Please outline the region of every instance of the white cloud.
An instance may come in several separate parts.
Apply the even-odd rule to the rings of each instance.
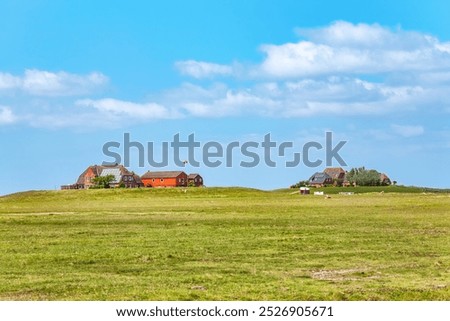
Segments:
[[[93,90],[103,85],[108,81],[107,77],[100,73],[91,73],[87,75],[78,75],[65,72],[52,73],[52,72],[36,70],[26,70],[24,79],[23,80],[23,89],[31,94],[38,95],[58,96],[81,95],[89,93]]]
[[[389,86],[385,84],[374,83],[355,78],[345,77],[329,77],[328,79],[257,83],[245,88],[232,88],[222,83],[216,83],[208,87],[186,83],[179,87],[153,97],[149,102],[141,103],[110,98],[98,99],[81,99],[63,109],[53,103],[26,120],[34,126],[67,127],[81,126],[86,127],[114,127],[153,120],[196,117],[205,118],[230,117],[262,117],[285,118],[320,117],[341,117],[359,115],[383,115],[394,112],[412,112],[423,105],[442,98],[434,92],[418,86]],[[420,128],[396,125],[392,125],[390,134],[406,136],[420,135]]]
[[[185,84],[181,87],[167,92],[161,97],[157,98],[164,105],[173,107],[189,116],[204,117],[216,117],[250,115],[268,117],[292,117],[366,115],[386,114],[396,111],[410,111],[441,96],[418,86],[393,86],[365,81],[356,78],[342,77],[329,77],[328,79],[257,83],[252,86],[244,88],[231,88],[223,84],[215,84],[209,88],[191,84]]]
[[[425,131],[423,127],[419,125],[403,125],[391,124],[391,129],[397,134],[403,137],[413,137],[423,135]]]
[[[181,87],[166,91],[159,97],[154,97],[164,105],[169,106],[185,116],[202,117],[210,117],[214,118],[218,117],[235,116],[250,114],[258,114],[263,113],[269,109],[272,103],[269,96],[261,95],[253,88],[233,89],[222,83],[216,83],[208,87],[204,87],[188,83],[184,83]]]
[[[25,70],[24,76],[17,76],[7,73],[0,73],[0,91],[11,90],[19,90],[26,94],[38,96],[64,96],[83,95],[91,93],[104,85],[108,82],[108,78],[101,73],[95,72],[85,75],[72,74],[62,71],[56,73],[52,72],[33,69]]]
[[[302,39],[296,43],[288,43],[277,45],[271,44],[260,46],[265,55],[261,63],[251,66],[235,65],[220,65],[192,60],[176,63],[180,71],[196,78],[211,77],[218,75],[230,75],[252,79],[254,84],[246,88],[229,88],[224,85],[219,88],[216,84],[210,88],[190,85],[171,91],[170,101],[191,116],[214,117],[249,114],[272,117],[302,117],[318,115],[368,115],[407,111],[413,111],[424,106],[435,106],[441,109],[447,105],[447,94],[450,84],[450,42],[442,42],[435,37],[419,32],[405,31],[400,28],[392,29],[375,24],[353,24],[342,20],[325,27],[296,30]],[[361,79],[375,79],[375,81]]]
[[[216,82],[203,86],[187,83],[151,96],[146,103],[109,98],[97,99],[74,99],[70,96],[90,94],[107,83],[109,78],[100,73],[92,73],[85,75],[35,70],[26,70],[23,76],[0,73],[0,94],[9,93],[3,103],[14,107],[15,115],[9,109],[1,110],[5,123],[10,119],[18,119],[34,125],[60,124],[58,126],[82,125],[87,122],[104,125],[115,125],[123,123],[186,117],[226,117],[253,116],[278,118],[305,117],[337,117],[353,115],[384,115],[390,113],[414,112],[424,107],[437,112],[448,112],[448,95],[450,84],[450,44],[426,34],[386,28],[377,24],[355,24],[339,21],[325,27],[312,29],[297,29],[298,34],[304,38],[295,43],[262,45],[261,49],[266,55],[259,64],[248,66],[237,63],[226,65],[193,60],[179,61],[174,64],[181,73],[200,79],[227,76],[234,76],[247,81],[224,84]],[[392,125],[388,134],[409,137],[423,135],[424,129],[420,126]],[[20,104],[10,104],[17,97]]]
[[[124,117],[124,119],[131,118],[140,120],[163,119],[174,118],[178,116],[176,112],[174,112],[159,104],[153,103],[146,103],[142,104],[131,102],[108,98],[95,100],[88,99],[78,100],[75,105],[86,107],[90,107],[95,109],[103,114],[109,115],[111,117]]]
[[[17,118],[16,117],[13,113],[10,107],[4,106],[0,106],[0,125],[9,124],[10,124],[16,121]]]
[[[422,33],[410,31],[405,31],[399,28],[393,30],[376,24],[367,24],[363,23],[355,24],[344,21],[337,21],[325,27],[304,29],[300,28],[296,29],[297,34],[313,42],[328,45],[335,47],[364,48],[381,49],[379,48],[404,50],[413,49],[420,47],[427,47],[432,43],[438,44],[437,39],[428,35]]]
[[[278,45],[262,45],[261,50],[267,55],[258,70],[260,74],[272,77],[285,78],[337,74],[352,74],[365,73],[372,74],[403,71],[412,71],[423,72],[450,68],[450,43],[442,43],[436,38],[423,33],[402,31],[401,29],[391,30],[376,24],[355,24],[339,21],[327,27],[312,29],[299,29],[298,33],[307,39],[294,43],[289,43]]]
[[[21,86],[21,79],[8,73],[4,73],[0,72],[0,90],[7,90],[17,88]]]
[[[447,97],[447,88],[429,88],[417,86],[392,86],[349,77],[334,77],[324,79],[307,79],[296,81],[262,82],[246,87],[230,87],[222,83],[215,83],[210,86],[202,86],[186,83],[175,89],[168,90],[144,103],[109,98],[99,99],[82,99],[60,105],[60,99],[54,100],[37,101],[28,106],[34,106],[30,116],[23,120],[35,126],[54,127],[67,127],[120,126],[152,120],[191,117],[213,118],[222,117],[238,117],[242,116],[283,118],[320,117],[341,117],[359,115],[363,116],[407,112],[411,113],[425,105],[438,104]],[[401,135],[411,135],[415,132],[404,129]],[[393,126],[399,135],[402,128]]]
[[[264,114],[270,111],[270,106],[276,106],[277,102],[267,97],[260,97],[252,92],[227,90],[225,94],[220,96],[214,97],[213,99],[196,102],[189,102],[182,104],[182,108],[187,111],[189,116],[208,117],[213,117],[236,116],[249,114],[260,115]]]
[[[83,129],[106,128],[118,128],[148,121],[184,117],[174,109],[167,108],[160,104],[154,103],[139,103],[109,98],[95,100],[93,99],[80,99],[62,106],[54,102],[42,109],[28,113],[24,113],[21,117],[22,122],[34,127],[57,128],[74,128]]]
[[[423,33],[403,30],[399,28],[391,29],[375,24],[354,24],[343,21],[338,21],[326,27],[305,29],[297,29],[297,33],[304,38],[296,43],[272,44],[266,44],[259,47],[265,56],[262,62],[253,66],[235,68],[239,64],[227,65],[191,60],[177,62],[176,67],[184,74],[197,78],[230,75],[254,78],[275,78],[279,79],[296,78],[349,74],[377,74],[409,71],[418,73],[450,71],[450,42],[441,42],[435,37]]]
[[[233,73],[233,69],[231,66],[225,65],[206,62],[191,60],[185,61],[179,61],[175,63],[175,66],[182,74],[194,77],[195,78],[206,78],[214,76],[219,76],[230,75]]]

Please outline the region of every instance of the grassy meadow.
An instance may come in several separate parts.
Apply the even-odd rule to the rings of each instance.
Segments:
[[[239,188],[135,189],[69,191],[34,191],[0,197],[0,300],[450,300],[450,193],[425,193],[421,190],[393,187],[357,190],[355,195],[333,195],[328,199],[318,196],[293,194],[291,190],[263,191]]]

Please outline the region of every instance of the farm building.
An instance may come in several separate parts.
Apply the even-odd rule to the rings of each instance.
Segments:
[[[300,187],[299,192],[302,195],[306,195],[310,194],[310,189],[307,187]]]
[[[188,177],[186,173],[182,171],[155,171],[153,172],[149,171],[140,177],[145,187],[186,187],[188,184]]]
[[[379,182],[376,178],[372,178],[372,182],[370,184],[366,184],[365,186],[370,185],[370,186],[381,185],[386,186],[391,184],[391,180],[386,174],[377,172],[376,170],[367,170],[363,167],[358,169],[353,169],[349,173],[340,167],[330,167],[324,169],[323,172],[317,172],[313,175],[310,178],[307,185],[314,187],[322,187],[327,185],[342,186],[346,187],[351,186],[356,186],[357,182],[355,179],[355,174],[351,172],[356,172],[358,175],[358,172],[369,173],[379,175]]]
[[[188,180],[188,185],[190,186],[194,186],[198,187],[203,186],[203,179],[200,175],[196,173],[191,173],[193,174],[189,174],[187,178]]]
[[[326,169],[322,172],[328,174],[331,178],[334,184],[338,185],[342,185],[344,181],[346,173],[346,171],[340,167],[331,167],[327,168],[324,168]]]
[[[77,189],[88,189],[95,186],[94,178],[99,177],[113,176],[113,179],[109,185],[110,188],[119,187],[133,188],[144,187],[179,187],[194,186],[198,187],[203,186],[203,177],[196,173],[188,175],[182,171],[149,171],[140,177],[133,172],[130,171],[122,165],[115,164],[113,165],[93,165],[88,167],[79,177],[75,184],[65,185],[60,186],[62,190]]]
[[[88,167],[79,177],[76,183],[71,185],[65,185],[61,186],[61,189],[89,189],[95,185],[93,179],[97,177],[104,177],[110,175],[114,177],[113,181],[110,183],[110,187],[117,187],[121,186],[131,188],[143,187],[142,181],[139,176],[131,172],[122,165],[115,164],[113,165],[93,165]]]
[[[322,187],[326,185],[330,185],[333,184],[333,180],[330,175],[327,174],[323,172],[317,172],[309,178],[309,185],[313,187]]]
[[[391,185],[391,181],[389,177],[385,174],[384,173],[380,174],[380,184],[383,185]]]

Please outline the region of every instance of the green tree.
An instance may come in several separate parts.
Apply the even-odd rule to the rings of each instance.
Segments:
[[[92,179],[92,181],[95,185],[96,188],[110,188],[110,183],[114,181],[115,177],[114,175],[107,175],[105,176],[99,176]]]
[[[363,167],[359,167],[361,168],[352,168],[347,174],[347,180],[352,184],[356,183],[356,185],[363,186],[377,186],[381,185],[380,176],[381,175],[378,171],[371,169],[373,170],[368,170]]]

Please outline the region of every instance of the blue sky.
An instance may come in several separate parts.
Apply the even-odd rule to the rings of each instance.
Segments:
[[[291,141],[297,146],[313,139],[323,143],[326,131],[332,131],[336,140],[347,140],[341,154],[349,167],[364,166],[384,172],[402,184],[449,188],[450,174],[446,166],[450,157],[450,3],[446,1],[188,1],[121,1],[4,1],[0,3],[0,134],[2,176],[0,194],[31,189],[52,189],[74,181],[86,166],[111,160],[102,154],[102,145],[109,141],[121,141],[125,131],[140,143],[170,141],[177,132],[185,138],[192,132],[201,143],[214,140],[224,144],[233,141],[261,140],[268,132],[276,142]],[[253,168],[186,168],[186,172],[201,172],[208,186],[248,186],[266,189],[285,187],[323,168],[287,168],[281,164],[273,169],[263,165]],[[152,168],[139,168],[137,157],[131,159],[131,169],[142,174]],[[173,164],[166,169],[177,169]]]

